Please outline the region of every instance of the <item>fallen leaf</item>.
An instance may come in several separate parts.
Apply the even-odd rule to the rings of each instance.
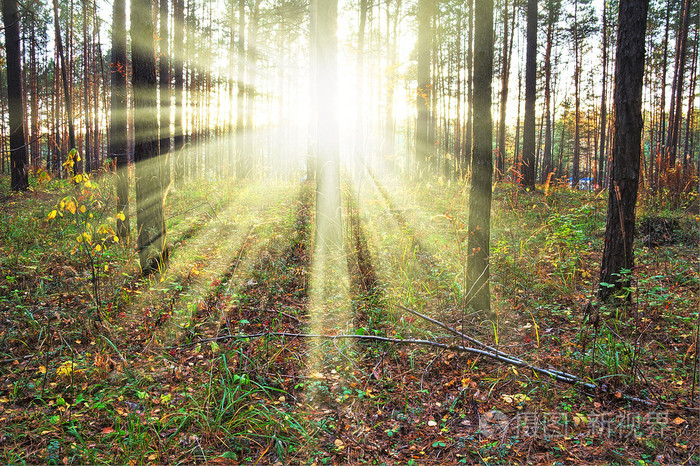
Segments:
[[[344,442],[340,439],[336,439],[334,442],[335,446],[339,448],[345,447],[344,446]]]
[[[674,424],[679,425],[685,422],[686,422],[685,419],[678,417],[677,417],[673,420]]]
[[[114,428],[112,427],[106,427],[101,430],[101,433],[106,434],[115,432]]]
[[[437,426],[437,422],[433,420],[429,420],[431,421],[428,421],[427,425],[431,427]]]

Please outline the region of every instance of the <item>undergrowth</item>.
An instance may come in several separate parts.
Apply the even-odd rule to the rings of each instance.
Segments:
[[[694,212],[640,203],[635,269],[625,272],[631,282],[613,302],[602,306],[595,299],[605,223],[605,195],[562,188],[528,192],[503,183],[494,189],[491,256],[493,314],[481,315],[464,310],[468,191],[452,182],[409,186],[387,178],[349,179],[344,198],[352,328],[357,337],[377,335],[465,344],[443,329],[400,308],[406,306],[535,365],[563,370],[599,387],[595,393],[539,377],[530,371],[451,350],[371,342],[342,346],[335,340],[309,341],[301,336],[310,322],[309,295],[313,255],[313,186],[262,181],[231,185],[225,182],[193,183],[169,195],[165,208],[172,268],[146,279],[139,277],[134,242],[93,241],[87,255],[75,249],[87,231],[116,217],[111,174],[94,176],[91,201],[68,206],[76,182],[32,178],[32,190],[21,195],[7,192],[8,179],[0,178],[0,341],[0,460],[7,463],[93,463],[380,464],[562,463],[567,462],[656,464],[698,462],[696,401],[697,386],[698,218]],[[308,354],[320,350],[323,364],[310,368]],[[81,216],[75,223],[59,217],[58,210]]]

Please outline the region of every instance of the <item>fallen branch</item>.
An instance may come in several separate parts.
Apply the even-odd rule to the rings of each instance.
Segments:
[[[513,364],[520,367],[535,367],[530,365],[523,360],[505,353],[461,332],[443,323],[397,303],[397,307],[432,323],[469,342],[487,350],[494,356],[499,356],[501,361],[507,360],[509,364]],[[570,379],[571,381],[566,383],[586,384],[573,374],[551,369],[546,369],[547,374],[557,374],[558,380],[565,381],[562,379]]]
[[[310,338],[334,340],[348,339],[377,341],[395,344],[428,346],[442,349],[468,353],[481,356],[518,367],[529,369],[536,373],[550,377],[558,381],[576,386],[594,393],[610,393],[607,386],[585,381],[574,375],[565,372],[552,369],[546,369],[535,366],[521,359],[498,350],[443,323],[404,306],[396,305],[400,308],[426,320],[483,349],[453,344],[442,343],[429,340],[413,339],[404,339],[371,335],[348,335],[312,334],[281,332],[268,332],[252,334],[246,334],[228,335],[199,340],[195,342],[172,346],[166,349],[181,348],[209,342],[233,339],[249,339],[269,337]],[[656,402],[620,393],[615,395],[627,401],[642,404],[649,406],[660,405],[695,412],[699,410],[691,407],[673,406],[668,403]]]
[[[326,339],[330,340],[351,339],[378,341],[395,344],[428,346],[438,348],[468,353],[485,357],[516,366],[530,369],[540,374],[545,375],[566,383],[579,385],[592,390],[599,388],[596,384],[584,382],[574,376],[558,371],[540,368],[513,357],[476,348],[437,342],[429,340],[413,339],[403,339],[370,335],[351,335],[343,334],[339,335],[278,332],[266,332],[264,333],[227,335],[200,340],[190,343],[168,347],[167,349],[181,348],[209,342],[233,339],[251,339],[269,337],[308,338]]]

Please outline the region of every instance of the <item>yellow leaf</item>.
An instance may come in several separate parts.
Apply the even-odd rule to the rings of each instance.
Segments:
[[[80,211],[81,213],[85,213],[86,211],[86,207],[83,205],[80,206]]]
[[[80,183],[81,182],[83,178],[81,174],[77,174],[74,178],[74,180],[76,183]]]
[[[71,201],[66,204],[66,211],[67,209],[70,213],[75,214],[76,212],[76,206],[74,202],[72,201]]]
[[[674,424],[679,425],[685,422],[686,422],[685,419],[678,417],[676,417],[673,421]]]
[[[6,397],[0,397],[0,403],[8,403],[9,401],[10,400]]]
[[[77,236],[76,239],[77,242],[80,243],[83,241],[83,237],[81,236]]]
[[[336,439],[334,442],[335,446],[338,448],[343,448],[344,446],[344,442],[340,439]]]
[[[124,213],[123,212],[119,212],[116,214],[116,218],[119,220],[124,221],[125,219],[126,218]]]
[[[152,454],[147,457],[147,458],[149,461],[153,461],[157,459],[158,455],[155,453]]]
[[[40,365],[38,371],[39,373],[44,374],[45,374],[47,370],[45,366],[44,365]]]
[[[94,248],[96,252],[100,252],[102,248],[100,244],[95,245],[95,248]]]
[[[119,241],[119,237],[115,235],[114,237],[113,235],[113,239],[115,243],[118,243]]]
[[[56,211],[55,209],[51,211],[48,216],[48,219],[51,220],[55,218],[57,214],[57,209]]]
[[[73,365],[71,361],[65,361],[57,370],[57,375],[60,376],[70,376],[70,375],[73,370]]]

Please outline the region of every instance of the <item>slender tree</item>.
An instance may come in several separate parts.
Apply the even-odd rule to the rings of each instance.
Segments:
[[[141,268],[144,275],[152,273],[167,265],[166,232],[163,211],[162,175],[161,162],[158,156],[158,127],[156,70],[151,0],[131,0],[131,15],[132,84],[134,95],[134,122],[135,142],[134,149],[137,214],[137,243]]]
[[[169,15],[168,0],[160,0],[159,9],[160,16],[159,33],[158,37],[159,41],[159,66],[158,70],[159,78],[159,99],[160,103],[159,126],[159,149],[161,161],[163,169],[163,182],[167,187],[170,182],[170,117],[171,107],[170,82],[171,78],[168,45],[169,41],[168,30],[168,23]]]
[[[184,54],[184,31],[185,25],[183,0],[173,0],[173,15],[174,19],[173,42],[173,64],[174,86],[175,101],[173,150],[174,154],[174,174],[175,186],[180,188],[184,185],[185,167],[183,151],[184,141],[183,116],[184,94],[184,78],[183,74]]]
[[[20,42],[20,20],[17,0],[2,0],[2,12],[5,29],[5,41],[7,68],[8,106],[10,139],[11,189],[15,191],[22,191],[28,189],[27,155],[24,127],[24,112],[22,82],[22,72]]]
[[[316,125],[318,162],[316,178],[317,185],[316,208],[317,214],[316,247],[326,252],[339,251],[342,246],[342,227],[340,211],[340,199],[337,97],[337,0],[313,0],[316,19],[316,30],[314,46],[316,68]]]
[[[513,0],[513,13],[509,32],[508,0],[505,0],[503,4],[503,36],[501,86],[501,92],[498,134],[498,146],[496,160],[496,181],[501,181],[505,175],[506,141],[506,114],[508,95],[511,59],[513,44],[513,38],[515,27],[515,16],[517,1]]]
[[[473,51],[474,43],[474,4],[475,0],[467,0],[468,9],[466,41],[467,39],[466,62],[466,113],[465,132],[463,156],[463,165],[465,170],[471,170],[472,156],[473,126],[473,100],[474,96],[473,85],[473,61],[474,55]]]
[[[90,47],[89,34],[89,24],[88,20],[89,0],[82,0],[83,30],[83,109],[84,137],[83,143],[84,145],[84,151],[83,155],[84,163],[84,167],[87,172],[93,171],[93,158],[91,142],[91,131],[92,133],[90,114],[90,101],[89,97],[90,79],[91,75],[89,67],[90,63],[90,55],[89,51]]]
[[[607,16],[607,0],[603,0],[602,25],[602,87],[601,96],[600,119],[600,128],[599,151],[598,169],[595,175],[595,184],[602,189],[605,179],[605,165],[607,114],[607,84],[608,46],[607,29],[608,31]]]
[[[236,170],[236,177],[241,180],[248,172],[247,159],[247,155],[244,150],[245,146],[245,107],[246,85],[245,76],[246,64],[245,41],[245,0],[238,0],[238,13],[239,17],[238,28],[238,52],[237,75],[237,92],[236,105],[237,109],[236,118],[236,145],[237,149]]]
[[[122,242],[128,242],[130,235],[129,208],[129,200],[128,196],[129,188],[127,138],[127,53],[125,10],[125,0],[114,0],[113,7],[111,66],[111,99],[109,153],[116,163],[116,184],[117,212],[124,215],[117,215],[117,235]]]
[[[70,89],[70,84],[68,78],[68,71],[65,56],[60,28],[58,4],[58,0],[53,0],[54,14],[55,38],[57,51],[60,61],[61,75],[63,87],[65,108],[66,112],[66,117],[68,121],[68,142],[69,150],[76,148],[75,133],[73,117],[73,112]]]
[[[535,115],[536,93],[536,63],[537,41],[537,0],[527,0],[527,30],[526,35],[527,39],[526,54],[525,89],[525,106],[523,128],[523,153],[522,176],[522,183],[525,188],[535,188],[536,161],[535,152],[535,130],[536,122]]]
[[[617,289],[629,285],[629,276],[623,270],[631,270],[634,265],[635,210],[638,190],[643,122],[641,109],[645,54],[645,34],[649,0],[620,0],[616,56],[614,100],[615,112],[611,175],[603,256],[600,273],[599,300],[605,300]]]
[[[554,164],[552,154],[552,53],[555,37],[555,32],[561,11],[561,0],[549,0],[544,4],[547,11],[546,20],[546,42],[544,60],[544,77],[545,81],[544,86],[545,112],[545,131],[543,161],[540,181],[544,183],[554,170]]]
[[[416,158],[419,170],[423,169],[430,163],[431,149],[429,137],[431,121],[431,63],[430,59],[432,40],[432,33],[431,22],[433,14],[433,0],[418,0],[418,38],[416,47],[417,51],[417,80],[416,103],[417,114],[416,139]]]
[[[490,225],[490,217],[492,194],[491,182],[493,169],[492,152],[492,136],[493,132],[491,111],[492,99],[493,57],[493,15],[494,9],[493,0],[475,0],[474,67],[474,130],[472,154],[472,181],[469,198],[467,280],[468,285],[467,306],[480,311],[490,312],[489,259]]]
[[[668,133],[666,139],[666,149],[670,168],[675,166],[677,157],[677,150],[680,139],[680,133],[682,110],[682,99],[684,83],[684,77],[686,66],[687,39],[689,26],[690,8],[691,4],[690,0],[683,0],[681,5],[680,18],[678,29],[675,56],[675,68],[672,86],[672,91],[669,114]]]

